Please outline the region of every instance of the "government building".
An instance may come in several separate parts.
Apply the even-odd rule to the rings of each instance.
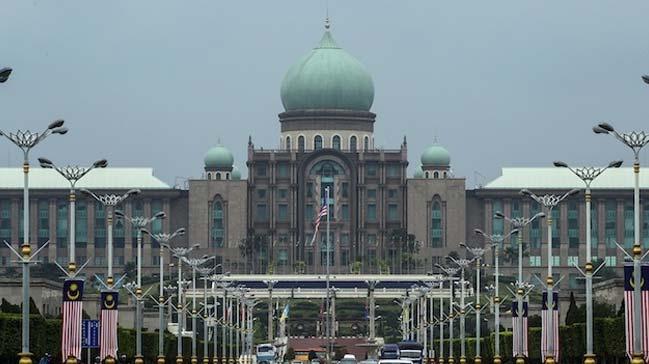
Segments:
[[[374,89],[372,77],[363,64],[338,45],[328,27],[317,44],[289,68],[279,90],[283,107],[278,116],[278,129],[262,132],[277,132],[277,146],[258,146],[251,135],[247,145],[216,145],[206,151],[201,179],[192,179],[183,187],[172,187],[155,177],[151,168],[107,168],[90,172],[77,186],[99,193],[122,193],[135,187],[143,191],[118,207],[128,216],[149,216],[164,210],[168,219],[152,223],[151,232],[168,232],[186,226],[187,234],[174,241],[174,245],[200,244],[200,254],[216,255],[223,270],[233,273],[324,273],[328,254],[332,273],[408,274],[430,272],[451,253],[465,254],[459,243],[478,245],[485,242],[473,232],[478,228],[489,234],[508,234],[510,225],[494,216],[497,211],[512,217],[531,216],[541,211],[540,205],[518,193],[524,187],[538,194],[563,193],[572,188],[583,188],[583,184],[565,168],[503,168],[501,176],[479,188],[467,189],[465,177],[454,175],[449,151],[430,135],[431,144],[424,150],[410,150],[405,136],[395,136],[392,150],[375,147],[374,128],[376,114],[372,112]],[[106,272],[107,222],[104,206],[78,193],[76,209],[76,232],[69,231],[68,182],[51,169],[32,168],[30,174],[30,234],[33,245],[50,242],[40,255],[41,261],[67,264],[69,234],[76,233],[78,266],[89,259],[87,272],[101,274]],[[633,238],[632,170],[628,167],[607,171],[593,184],[592,224],[593,254],[619,275],[625,258],[615,245],[615,241],[630,248]],[[566,277],[560,286],[577,289],[581,283],[573,265],[585,265],[585,207],[583,194],[569,198],[552,212],[552,243],[556,273]],[[22,234],[22,168],[0,168],[0,238],[18,247]],[[527,273],[544,276],[547,260],[546,219],[538,219],[522,232],[526,250],[524,264]],[[136,232],[118,218],[114,223],[114,259],[117,273],[128,263],[135,261]],[[146,235],[143,240],[143,265],[146,275],[156,275],[160,246]],[[505,274],[513,274],[517,261],[516,245],[507,240],[500,251]],[[649,247],[649,203],[642,201],[642,240],[645,248]],[[235,163],[247,168],[246,179],[236,167],[231,148],[247,148],[247,160]],[[17,267],[9,249],[0,247],[1,267]],[[315,235],[315,222],[324,202],[328,190],[328,212]],[[640,178],[643,195],[649,187],[649,176],[644,172]]]

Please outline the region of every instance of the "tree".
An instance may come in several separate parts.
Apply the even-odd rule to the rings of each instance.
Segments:
[[[577,309],[576,301],[574,296],[574,292],[570,292],[570,302],[569,307],[566,314],[565,324],[568,325],[572,325],[572,324],[577,322],[581,322],[578,307]]]
[[[625,303],[624,299],[622,299],[618,312],[617,311],[617,316],[620,317],[624,316],[625,314]]]
[[[125,274],[128,278],[133,279],[136,277],[137,273],[137,266],[135,262],[131,261],[127,263],[126,263],[123,269],[123,274]]]
[[[516,246],[509,245],[503,249],[503,260],[507,263],[513,265],[513,264],[518,262],[518,247]],[[527,248],[527,244],[523,242],[522,247],[522,253],[523,257],[527,257],[529,256],[529,252]]]
[[[288,347],[286,351],[285,358],[285,359],[290,361],[294,359],[295,359],[295,352],[293,347]]]
[[[258,233],[253,229],[249,229],[246,237],[240,241],[239,246],[240,253],[242,257],[246,258],[246,264],[253,274],[255,271],[255,264],[256,258],[261,257],[261,253],[262,249],[266,246],[267,242],[267,235],[264,233]]]
[[[21,310],[19,305],[15,305],[10,303],[3,298],[1,303],[0,306],[0,311],[4,313],[21,313]]]

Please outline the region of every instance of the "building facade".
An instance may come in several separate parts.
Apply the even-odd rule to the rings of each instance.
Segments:
[[[477,228],[489,234],[508,234],[510,228],[493,214],[500,212],[512,217],[529,216],[541,211],[540,205],[518,193],[524,187],[538,193],[559,193],[584,186],[566,170],[554,168],[504,168],[502,175],[483,187],[467,189],[465,178],[453,175],[450,153],[431,136],[431,145],[419,153],[413,177],[408,175],[410,161],[407,137],[396,137],[393,149],[377,148],[374,141],[375,114],[371,111],[374,98],[372,76],[358,60],[338,46],[327,28],[318,45],[289,68],[279,91],[284,109],[279,115],[278,145],[267,148],[255,145],[252,135],[247,145],[246,176],[243,180],[230,150],[221,144],[207,150],[202,177],[190,180],[185,188],[173,188],[154,177],[150,169],[109,168],[93,171],[78,184],[99,193],[120,193],[132,188],[141,188],[142,194],[128,200],[120,207],[129,216],[150,216],[163,210],[169,218],[154,222],[150,228],[154,233],[186,227],[188,233],[173,244],[200,244],[202,254],[215,254],[224,271],[243,273],[324,273],[328,255],[332,273],[426,273],[445,261],[444,257],[452,253],[464,254],[458,243],[483,244],[473,230]],[[632,171],[628,168],[608,171],[593,184],[593,255],[619,274],[625,258],[614,242],[630,248],[633,238]],[[33,244],[49,242],[40,259],[66,265],[69,232],[68,185],[55,171],[32,168],[30,205],[31,235]],[[566,276],[561,286],[575,288],[581,284],[573,265],[585,265],[585,213],[583,194],[568,199],[553,211],[553,261],[557,274]],[[106,216],[103,207],[79,195],[76,214],[77,262],[89,260],[88,273],[104,273],[106,262]],[[22,168],[9,168],[0,170],[0,236],[17,247],[22,235]],[[522,232],[526,248],[524,263],[528,273],[544,276],[546,260],[546,220],[537,220]],[[115,263],[118,268],[135,261],[136,233],[129,225],[115,219],[114,231]],[[159,246],[146,235],[143,240],[143,264],[146,274],[156,275],[160,255]],[[508,240],[503,247],[504,272],[512,272],[517,263],[516,247]],[[642,203],[642,242],[649,249],[649,203]],[[8,248],[0,248],[0,262],[5,268],[14,265]],[[328,218],[323,215],[316,234],[316,220],[326,202]],[[642,176],[643,195],[649,188],[649,178]]]

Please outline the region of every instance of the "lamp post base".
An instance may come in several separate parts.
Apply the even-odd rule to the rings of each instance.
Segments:
[[[134,364],[144,364],[144,360],[143,356],[139,355],[137,355],[134,360]]]
[[[183,364],[184,362],[184,360],[182,356],[177,356],[176,359],[176,364]]]
[[[198,358],[196,356],[192,356],[190,360],[191,364],[198,364]]]
[[[586,364],[596,364],[596,355],[592,354],[585,354],[583,363]]]
[[[465,356],[461,356],[459,360],[459,363],[462,364],[466,364],[467,362],[466,358]]]
[[[155,363],[160,364],[165,364],[165,357],[162,355],[161,355],[157,357],[157,362]]]
[[[502,364],[502,361],[500,356],[499,355],[495,355],[493,359],[493,364]]]
[[[454,357],[450,356],[449,355],[447,362],[449,364],[454,364],[455,362]]]
[[[29,353],[22,352],[17,355],[20,357],[19,362],[19,364],[32,364],[32,355],[33,354]]]
[[[556,364],[556,362],[553,356],[549,355],[550,356],[546,356],[544,364]]]
[[[209,364],[210,360],[209,361],[209,357],[205,356],[206,357],[203,357],[202,363],[205,364]]]
[[[525,364],[526,362],[526,358],[522,355],[518,355],[515,360],[515,364]]]
[[[78,362],[76,358],[73,356],[71,355],[66,359],[65,364],[77,364]]]
[[[641,364],[645,363],[643,353],[634,353],[630,362],[632,364]]]
[[[116,362],[115,358],[111,357],[113,356],[110,356],[110,355],[106,357],[104,361],[105,364],[116,364]]]
[[[474,364],[482,364],[482,360],[480,356],[476,356],[474,359]]]
[[[444,358],[440,357],[438,360],[438,364],[444,364],[445,362],[444,363]]]

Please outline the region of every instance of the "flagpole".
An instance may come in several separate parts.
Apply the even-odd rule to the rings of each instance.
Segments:
[[[325,189],[325,198],[324,203],[326,207],[327,215],[326,238],[326,327],[327,347],[326,356],[326,360],[327,364],[331,364],[331,337],[330,302],[330,232],[330,219],[329,206],[330,188],[327,186]]]

